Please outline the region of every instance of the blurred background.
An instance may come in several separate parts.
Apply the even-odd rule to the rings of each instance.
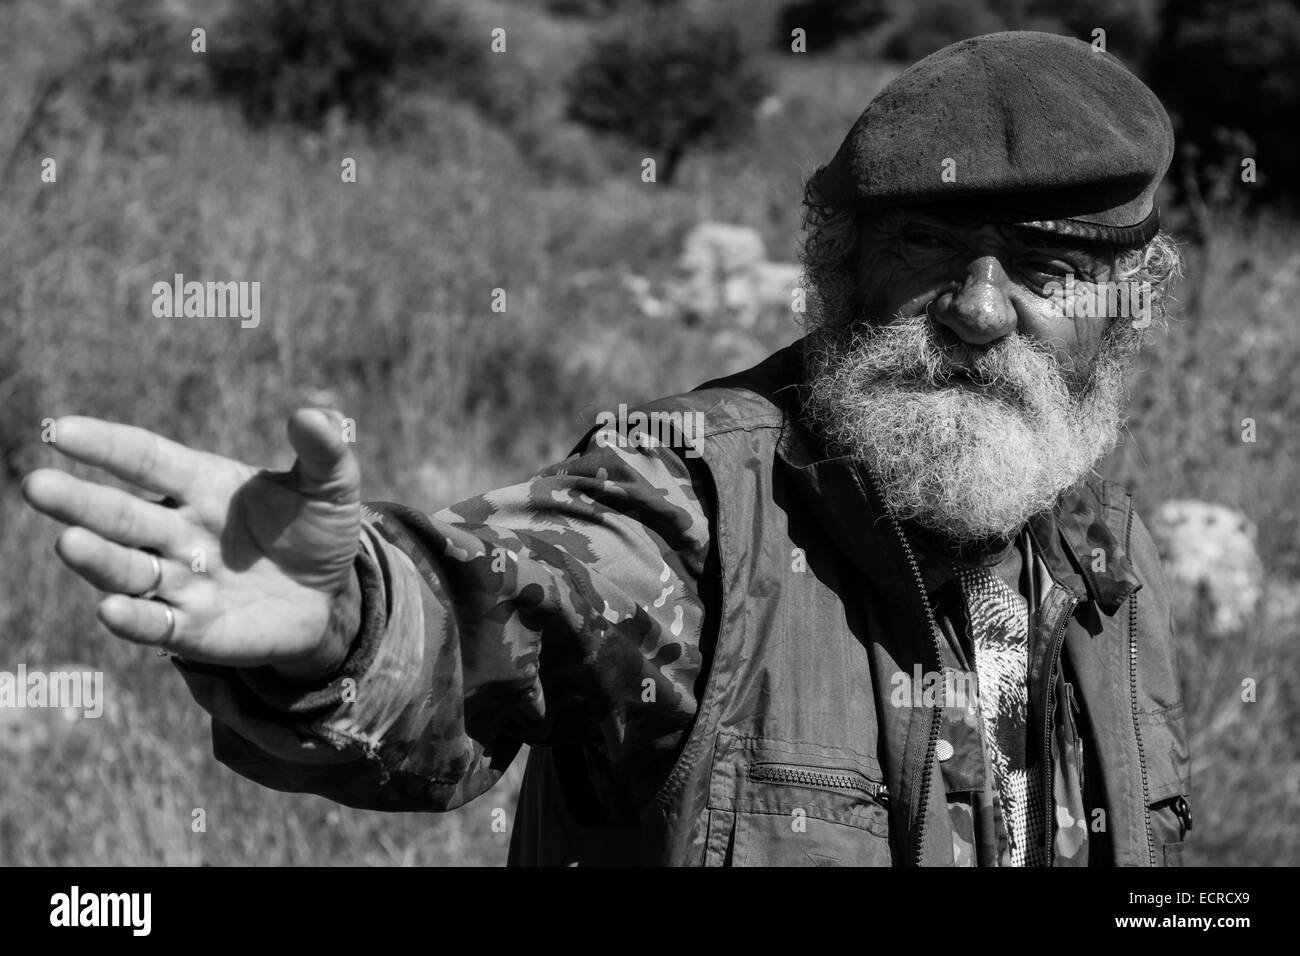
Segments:
[[[1195,772],[1189,864],[1300,864],[1300,551],[1296,299],[1300,286],[1296,174],[1300,167],[1300,11],[1291,0],[919,0],[766,0],[657,3],[614,0],[0,0],[0,562],[0,670],[90,668],[106,672],[108,708],[101,720],[73,720],[56,711],[0,710],[0,864],[502,864],[509,835],[492,830],[493,809],[512,811],[520,767],[481,800],[448,815],[368,813],[257,788],[212,760],[206,721],[165,659],[110,639],[94,620],[95,594],[52,555],[55,527],[20,505],[20,475],[57,457],[40,442],[41,419],[78,412],[126,421],[266,467],[289,467],[283,421],[302,402],[331,403],[355,420],[367,496],[435,511],[472,492],[515,482],[564,455],[603,407],[674,393],[750,364],[799,335],[791,319],[803,178],[829,157],[869,99],[906,64],[958,38],[1015,27],[1097,39],[1147,79],[1175,117],[1180,147],[1161,202],[1190,262],[1170,331],[1139,361],[1128,440],[1105,469],[1130,485],[1161,544],[1175,588]],[[189,279],[261,281],[261,326],[244,330],[237,319],[155,319],[151,286],[178,273]]]

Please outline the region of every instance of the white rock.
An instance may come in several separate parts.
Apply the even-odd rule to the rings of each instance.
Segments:
[[[1201,622],[1209,633],[1220,637],[1247,626],[1255,614],[1262,592],[1263,568],[1255,546],[1256,530],[1252,522],[1242,513],[1222,505],[1193,500],[1173,500],[1160,505],[1150,529],[1163,560],[1165,573],[1170,583],[1176,614],[1187,614],[1204,599],[1207,618]]]
[[[631,295],[635,304],[642,316],[651,319],[663,318],[668,312],[668,304],[660,297],[654,294],[652,283],[648,278],[638,275],[629,273],[621,275],[621,281],[624,287]]]
[[[766,249],[760,233],[750,227],[714,222],[702,222],[693,227],[684,239],[680,263],[682,270],[692,276],[707,274],[716,281],[766,259]]]
[[[789,309],[792,303],[792,291],[798,286],[801,275],[801,268],[797,263],[775,262],[764,262],[758,264],[752,271],[755,298],[765,306],[779,306]]]
[[[800,276],[798,264],[769,262],[761,235],[751,228],[726,223],[706,222],[697,225],[686,236],[679,262],[682,279],[670,285],[666,299],[683,313],[698,318],[721,318],[741,329],[753,329],[765,310],[789,310],[791,303],[791,292]]]
[[[757,116],[761,119],[766,119],[778,115],[784,111],[784,103],[780,97],[773,95],[768,95],[761,100],[756,109]]]

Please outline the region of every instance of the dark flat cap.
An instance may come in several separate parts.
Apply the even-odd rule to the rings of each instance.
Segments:
[[[829,205],[866,209],[925,203],[949,203],[953,211],[1114,246],[1140,245],[1156,234],[1160,220],[1153,196],[1172,159],[1174,130],[1157,96],[1115,58],[1077,39],[1039,32],[1001,32],[964,40],[941,49],[902,72],[866,107],[829,164],[815,172],[812,184]]]

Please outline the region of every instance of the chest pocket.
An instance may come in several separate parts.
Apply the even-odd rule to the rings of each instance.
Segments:
[[[718,736],[710,779],[705,865],[768,866],[890,866],[888,796],[876,758],[843,749],[766,737],[745,736],[723,732]]]

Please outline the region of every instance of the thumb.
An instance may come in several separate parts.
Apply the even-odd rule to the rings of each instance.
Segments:
[[[298,457],[289,476],[289,484],[304,495],[344,503],[360,501],[360,468],[348,444],[342,439],[343,415],[331,409],[315,408],[300,408],[289,417],[287,429],[289,440]]]

